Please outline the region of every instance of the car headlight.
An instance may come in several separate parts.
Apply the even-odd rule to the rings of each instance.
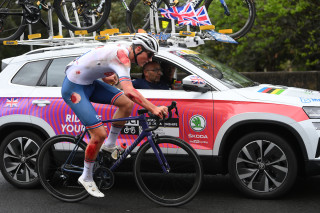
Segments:
[[[310,119],[320,119],[320,107],[306,106],[304,107],[303,108],[303,109],[307,115]]]

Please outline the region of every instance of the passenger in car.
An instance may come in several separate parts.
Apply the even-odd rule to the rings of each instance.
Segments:
[[[158,89],[167,90],[171,89],[171,85],[173,74],[168,75],[164,76],[164,71],[161,66],[160,63],[156,62],[153,61],[148,63],[143,66],[142,73],[142,78],[140,79],[136,79],[132,81],[133,86],[137,89]]]

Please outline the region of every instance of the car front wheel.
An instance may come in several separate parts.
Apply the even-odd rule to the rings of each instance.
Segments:
[[[264,199],[269,199],[281,196],[288,192],[294,183],[297,176],[297,162],[295,154],[293,150],[287,141],[275,134],[267,132],[255,132],[246,135],[237,142],[232,149],[229,156],[228,167],[230,176],[235,186],[243,193],[250,197]]]
[[[2,142],[0,148],[0,169],[5,179],[10,183],[15,186],[19,188],[32,188],[40,184],[36,170],[36,161],[39,150],[42,140],[39,136],[29,131],[16,131],[6,136]]]

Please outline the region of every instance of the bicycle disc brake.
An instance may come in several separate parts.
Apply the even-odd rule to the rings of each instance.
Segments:
[[[100,190],[106,190],[112,188],[112,187],[114,184],[114,175],[111,170],[105,167],[98,167],[94,172],[94,180],[96,184]]]
[[[28,10],[25,10],[25,14],[26,22],[29,24],[34,24],[38,22],[41,18],[41,13],[38,7],[31,5],[26,5],[26,6]]]

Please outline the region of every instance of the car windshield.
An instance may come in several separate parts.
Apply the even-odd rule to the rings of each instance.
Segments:
[[[251,80],[247,78],[233,69],[209,57],[194,51],[190,50],[181,50],[177,51],[172,51],[170,52],[186,60],[199,68],[211,76],[219,80],[228,87],[231,88],[238,88],[249,87],[255,85],[255,83]]]

